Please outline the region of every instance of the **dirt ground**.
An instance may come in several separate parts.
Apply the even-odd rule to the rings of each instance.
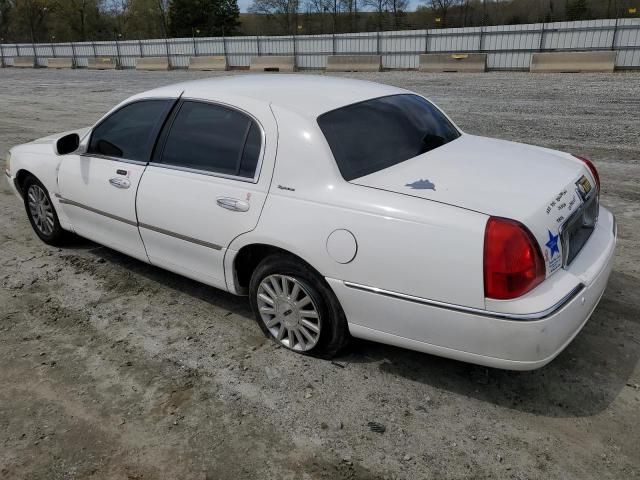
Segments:
[[[61,250],[43,245],[31,230],[20,202],[2,181],[0,197],[0,479],[420,479],[424,478],[565,479],[627,479],[640,477],[640,199],[639,74],[532,75],[527,73],[453,74],[429,75],[413,72],[350,75],[405,87],[430,96],[467,132],[538,144],[591,156],[600,170],[603,184],[602,202],[614,211],[619,223],[619,245],[609,288],[585,329],[555,361],[539,371],[521,373],[493,370],[367,342],[356,342],[334,363],[292,354],[266,340],[252,319],[247,301],[157,269],[85,240]],[[107,109],[129,95],[155,86],[212,75],[183,72],[0,71],[0,156],[12,146],[45,135],[91,124]],[[383,434],[370,430],[369,421],[385,425]]]

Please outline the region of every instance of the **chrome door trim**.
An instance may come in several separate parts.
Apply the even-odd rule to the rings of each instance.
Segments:
[[[83,204],[63,198],[59,194],[55,194],[56,199],[62,204],[66,204],[78,207],[99,215],[140,228],[144,228],[159,233],[202,246],[216,250],[221,250],[223,247],[219,245],[176,233],[157,227],[146,224],[135,222]]]
[[[66,199],[56,194],[58,201],[62,204],[66,204],[74,206],[111,219],[125,223],[129,225],[137,227],[138,226],[137,222],[132,221],[109,213],[80,203],[75,201]]]
[[[210,171],[178,166],[153,162],[149,162],[148,166],[150,166],[172,170],[176,170],[185,172],[198,174],[227,179],[241,181],[246,183],[257,184],[257,179],[252,178],[212,172]]]
[[[439,308],[491,318],[506,320],[529,321],[542,320],[552,315],[558,311],[576,296],[580,292],[586,287],[582,283],[575,287],[564,297],[554,305],[542,311],[525,314],[513,314],[491,311],[432,300],[373,287],[346,281],[342,281],[346,287],[355,289],[406,301]]]
[[[147,165],[147,162],[135,160],[131,160],[123,158],[113,157],[105,155],[97,154],[86,153],[82,153],[78,156],[90,158],[95,158],[113,161],[131,164],[143,166]]]
[[[222,246],[187,236],[173,232],[157,227],[142,223],[138,224],[139,227],[182,240],[188,242],[216,250],[221,250]]]

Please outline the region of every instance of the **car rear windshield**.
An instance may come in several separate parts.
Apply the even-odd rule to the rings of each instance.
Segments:
[[[401,94],[373,99],[343,107],[326,113],[318,117],[318,123],[328,142],[343,177],[348,181],[379,171],[439,147],[459,137],[460,133],[436,107],[420,96],[409,94]]]

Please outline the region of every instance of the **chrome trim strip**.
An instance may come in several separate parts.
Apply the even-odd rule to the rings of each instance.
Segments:
[[[103,211],[74,201],[63,198],[58,195],[56,196],[61,204],[66,204],[81,208],[96,214],[104,216],[111,219],[125,223],[129,225],[137,227],[138,226],[137,222],[132,221]]]
[[[141,223],[138,226],[142,228],[179,239],[185,241],[216,250],[221,250],[222,246],[204,241],[176,233],[157,227]]]
[[[411,302],[445,309],[465,313],[505,320],[532,321],[544,319],[552,315],[561,309],[581,291],[585,288],[583,284],[579,284],[558,302],[554,305],[542,311],[526,314],[512,314],[485,310],[472,307],[467,307],[449,303],[426,299],[410,295],[403,294],[374,287],[357,284],[352,282],[344,281],[346,287],[390,297]]]
[[[254,184],[258,182],[257,178],[253,177],[245,177],[233,175],[218,173],[210,171],[178,166],[174,165],[154,162],[151,162],[147,165],[150,166],[172,170],[176,170],[191,173],[193,173],[215,177],[240,181]]]
[[[198,239],[173,232],[157,227],[146,224],[134,222],[129,220],[77,202],[63,198],[59,194],[55,194],[55,196],[61,204],[66,204],[78,207],[105,217],[137,227],[146,229],[185,241],[216,250],[221,250],[222,246],[204,241]]]
[[[82,153],[78,156],[90,158],[95,158],[124,163],[137,165],[142,166],[148,165],[147,162],[140,161],[136,160],[131,160],[123,158],[113,157],[105,155],[94,153]]]

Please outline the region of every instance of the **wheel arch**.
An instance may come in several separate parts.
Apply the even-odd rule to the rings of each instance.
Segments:
[[[228,265],[231,271],[227,283],[232,292],[241,295],[247,295],[251,276],[260,262],[265,258],[273,254],[281,254],[290,256],[303,263],[324,278],[322,273],[308,261],[298,254],[286,248],[269,243],[261,242],[253,242],[242,246],[229,261]]]
[[[25,168],[20,168],[17,172],[15,176],[14,181],[16,188],[19,194],[24,198],[24,193],[23,186],[24,188],[24,183],[29,176],[31,176],[35,178],[42,183],[35,174]]]

